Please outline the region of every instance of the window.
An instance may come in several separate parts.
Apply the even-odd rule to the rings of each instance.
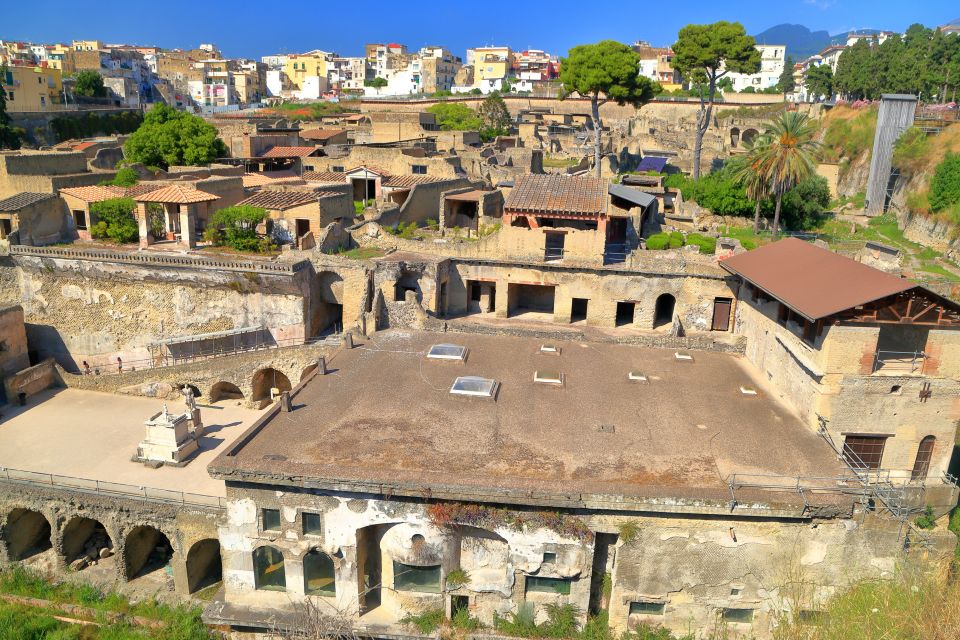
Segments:
[[[571,590],[571,579],[541,577],[539,576],[527,576],[526,581],[526,593],[549,593],[563,595],[569,595]]]
[[[322,519],[321,514],[309,512],[302,512],[302,530],[305,535],[322,535]]]
[[[550,563],[555,563],[557,558],[557,554],[553,552],[544,552],[543,557],[543,563],[547,564]]]
[[[845,459],[854,469],[863,470],[876,470],[880,468],[882,458],[885,445],[886,436],[853,436],[847,435],[845,439],[842,452]]]
[[[741,623],[752,623],[754,610],[752,609],[730,608],[723,608],[721,614],[722,620],[726,622]]]
[[[75,210],[72,212],[74,217],[76,229],[81,230],[87,230],[86,213],[81,210]]]
[[[304,589],[306,594],[332,597],[336,595],[335,586],[335,568],[332,560],[327,554],[315,549],[305,555],[303,559]]]
[[[339,173],[343,173],[344,171],[344,166],[333,166],[331,170],[332,172]]]
[[[922,480],[926,478],[928,474],[933,451],[935,446],[936,438],[933,436],[926,436],[921,440],[911,475],[911,480]]]
[[[262,509],[262,531],[279,531],[281,527],[280,516],[280,511],[277,509],[266,509]]]
[[[285,582],[285,569],[283,556],[279,550],[270,546],[263,546],[254,550],[253,559],[255,578],[255,588],[259,590],[273,590],[284,591],[286,587]]]
[[[631,602],[629,606],[629,615],[633,615],[637,614],[642,615],[664,615],[665,609],[665,603],[651,602]]]
[[[413,174],[418,175],[427,175],[427,165],[412,165],[411,169]]]
[[[429,593],[441,593],[440,584],[441,569],[440,565],[420,566],[408,565],[394,561],[393,565],[394,573],[394,586],[395,590]]]

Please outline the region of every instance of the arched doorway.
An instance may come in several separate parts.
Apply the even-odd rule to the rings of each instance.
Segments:
[[[235,384],[224,381],[220,381],[213,385],[210,391],[209,398],[210,402],[215,402],[226,399],[237,400],[243,400],[244,398],[242,391]]]
[[[730,129],[730,144],[732,148],[737,148],[739,144],[740,140],[740,130],[737,126]]]
[[[253,378],[252,385],[252,399],[255,401],[271,399],[271,389],[275,388],[281,393],[284,391],[290,391],[292,386],[288,378],[281,372],[272,368],[266,368],[256,372]]]
[[[742,134],[742,142],[744,146],[750,146],[758,136],[758,131],[755,129],[746,129]]]
[[[134,528],[126,535],[124,555],[126,574],[129,580],[142,576],[167,566],[172,558],[173,550],[168,537],[157,528],[147,525],[142,525]]]
[[[673,295],[666,293],[659,296],[656,301],[655,306],[653,328],[657,328],[663,326],[671,324],[673,321],[676,301]]]
[[[255,583],[255,589],[285,591],[286,587],[284,559],[282,553],[277,549],[271,546],[260,546],[253,551],[253,559]]]
[[[338,332],[343,330],[343,292],[344,286],[342,277],[335,272],[326,271],[318,274],[315,281],[314,300],[312,305],[311,328],[311,336],[318,336],[328,332]]]
[[[335,568],[332,559],[325,553],[317,549],[313,549],[303,557],[304,592],[308,595],[331,597],[336,596],[335,581]]]
[[[51,528],[49,522],[44,515],[37,511],[21,508],[15,508],[8,514],[3,530],[3,536],[7,543],[9,559],[13,561],[23,560],[49,549],[51,545]]]
[[[187,554],[186,561],[187,580],[189,592],[193,593],[222,581],[222,565],[219,540],[214,539],[203,539],[192,545]]]
[[[928,476],[930,464],[935,446],[936,438],[931,435],[923,438],[920,443],[911,476],[912,481],[924,480]]]
[[[67,523],[63,530],[62,539],[63,552],[65,560],[69,564],[85,556],[90,561],[94,561],[112,554],[113,548],[113,543],[103,524],[94,519],[81,516],[76,516]]]
[[[312,364],[304,368],[300,376],[300,382],[306,380],[309,375],[318,368],[318,364]]]

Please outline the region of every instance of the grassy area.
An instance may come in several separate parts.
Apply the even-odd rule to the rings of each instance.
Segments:
[[[200,618],[201,608],[182,606],[174,607],[150,600],[134,603],[124,596],[114,592],[107,592],[87,584],[55,583],[32,571],[15,564],[0,572],[0,593],[49,601],[52,606],[47,610],[4,603],[0,603],[0,640],[43,638],[95,640],[99,639],[124,640],[128,638],[150,638],[178,640],[206,640],[212,636]],[[92,621],[99,623],[99,627],[87,627],[63,625],[52,618],[51,613],[60,615],[56,605],[75,605],[90,609],[94,614]],[[135,628],[126,623],[106,623],[106,614],[119,614],[123,616],[146,618],[164,623],[161,629]],[[14,619],[14,627],[5,623]]]
[[[335,115],[349,111],[343,104],[324,101],[319,102],[297,103],[290,102],[281,104],[269,110],[274,113],[281,115],[292,120],[315,120],[328,115]]]
[[[579,164],[581,160],[577,158],[559,157],[547,154],[543,156],[542,164],[544,168],[568,168],[573,167]]]
[[[385,251],[377,247],[356,247],[346,250],[342,250],[337,254],[343,257],[358,260],[366,260],[381,257],[385,255]]]

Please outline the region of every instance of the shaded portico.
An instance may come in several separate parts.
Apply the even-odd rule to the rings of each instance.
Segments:
[[[163,240],[177,243],[189,248],[196,247],[196,234],[204,226],[212,211],[212,203],[219,200],[218,196],[187,186],[173,185],[135,197],[141,249],[145,248],[157,241],[151,233],[150,217],[151,213],[149,205],[156,204],[162,206],[163,224]]]

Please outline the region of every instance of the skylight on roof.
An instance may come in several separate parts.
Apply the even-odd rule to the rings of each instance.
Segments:
[[[564,381],[564,376],[562,372],[554,371],[536,371],[534,375],[534,382],[543,384],[562,385]]]
[[[450,389],[450,394],[480,397],[494,397],[496,393],[499,383],[492,379],[473,376],[461,376],[456,379]]]
[[[635,371],[629,371],[628,374],[628,380],[638,382],[647,382],[648,380],[647,376],[639,372]]]
[[[454,360],[465,361],[467,354],[467,347],[451,344],[437,344],[431,346],[427,354],[427,358],[431,359],[446,360]]]
[[[555,355],[560,355],[560,347],[554,344],[548,343],[541,345],[540,354]]]

